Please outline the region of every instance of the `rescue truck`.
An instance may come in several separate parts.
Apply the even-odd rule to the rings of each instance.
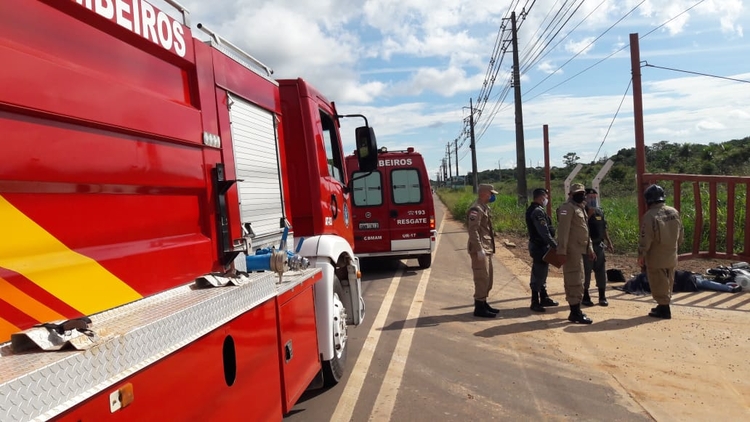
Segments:
[[[347,350],[347,326],[361,323],[365,310],[360,288],[359,260],[353,252],[350,194],[339,127],[340,116],[333,103],[302,79],[274,80],[268,66],[198,23],[206,42],[193,36],[187,10],[172,0],[160,9],[144,0],[27,0],[1,3],[0,12],[0,251],[0,421],[50,420],[281,420],[307,388],[338,383],[343,374]],[[366,121],[354,134],[359,166],[374,170],[378,162],[374,134]]]
[[[412,147],[402,150],[389,151],[383,146],[378,153],[378,169],[374,171],[359,167],[356,154],[347,156],[347,163],[353,188],[354,251],[359,258],[374,257],[388,257],[396,259],[416,258],[421,268],[430,268],[436,241],[435,215],[431,184],[422,155]]]

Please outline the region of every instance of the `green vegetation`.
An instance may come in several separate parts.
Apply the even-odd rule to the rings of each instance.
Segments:
[[[635,178],[635,148],[621,150],[614,156],[585,164],[574,181],[589,183],[609,158],[615,163],[600,185],[600,201],[609,225],[610,235],[619,252],[636,253],[639,235]],[[750,137],[718,144],[701,145],[695,144],[676,144],[663,141],[646,148],[647,171],[651,173],[679,173],[750,176]],[[515,169],[501,170],[495,169],[478,173],[479,183],[492,183],[500,193],[496,202],[491,204],[496,232],[526,236],[524,213],[527,205],[518,205],[516,188]],[[466,186],[459,189],[440,188],[437,192],[456,220],[465,221],[466,212],[475,198],[471,188],[473,181],[469,175]],[[681,203],[680,207],[686,235],[681,252],[691,251],[697,217],[692,183],[682,183],[681,188]],[[748,207],[745,186],[738,185],[735,194],[734,238],[733,247],[735,253],[741,252]],[[569,152],[564,157],[567,167],[551,168],[551,199],[554,209],[568,197],[563,192],[563,182],[577,162],[577,153]],[[717,184],[717,251],[726,252],[727,234],[727,184]],[[709,206],[709,185],[702,182],[699,186],[703,215],[700,235],[700,250],[708,250]],[[529,192],[535,188],[544,186],[544,168],[527,168],[527,185]],[[668,193],[667,204],[674,205],[674,188],[669,181],[663,185]]]

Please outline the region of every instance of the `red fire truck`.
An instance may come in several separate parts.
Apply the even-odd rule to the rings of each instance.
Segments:
[[[388,150],[384,146],[379,150],[378,167],[376,171],[359,168],[357,156],[353,154],[347,157],[347,164],[353,188],[353,218],[355,241],[354,251],[360,258],[371,257],[388,257],[396,259],[416,258],[421,268],[430,268],[432,260],[432,253],[435,248],[437,233],[435,229],[435,210],[429,178],[422,155],[412,147],[402,150]]]
[[[354,255],[348,182],[338,125],[339,116],[333,104],[302,79],[275,81],[269,68],[205,27],[207,42],[192,37],[188,11],[172,0],[163,11],[144,0],[23,0],[0,4],[0,249],[0,420],[281,420],[308,387],[337,383],[343,374],[347,348],[347,325],[359,324],[364,316],[358,258]],[[359,165],[373,170],[378,165],[374,134],[366,122],[355,131]]]

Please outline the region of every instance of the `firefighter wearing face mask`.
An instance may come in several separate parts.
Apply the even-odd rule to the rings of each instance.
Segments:
[[[595,189],[586,188],[586,209],[588,220],[589,233],[593,249],[596,256],[596,260],[591,260],[588,256],[584,255],[584,296],[582,301],[582,305],[587,306],[595,306],[589,294],[590,285],[593,271],[599,295],[599,306],[608,306],[608,302],[606,298],[606,267],[605,242],[607,251],[614,253],[613,244],[608,232],[608,225],[603,211],[599,205],[598,193]]]
[[[557,254],[561,256],[563,263],[563,276],[566,299],[570,307],[569,321],[576,323],[591,324],[592,320],[583,313],[580,307],[584,292],[584,276],[583,255],[587,254],[593,261],[596,257],[591,244],[587,222],[588,218],[585,211],[585,186],[575,182],[570,188],[568,200],[557,208],[558,228],[558,247]]]
[[[478,188],[478,196],[476,201],[468,208],[467,215],[468,236],[467,249],[470,256],[475,289],[474,294],[474,316],[488,318],[494,318],[499,310],[490,306],[487,302],[488,295],[493,286],[493,273],[492,256],[495,252],[495,243],[491,212],[488,204],[495,201],[495,195],[498,193],[491,184],[481,184]]]
[[[537,188],[532,192],[533,200],[526,210],[526,224],[529,235],[528,251],[532,259],[532,267],[530,279],[531,297],[530,310],[537,312],[545,312],[545,307],[560,305],[547,294],[546,284],[549,268],[549,264],[542,259],[550,248],[557,248],[557,243],[555,239],[555,231],[551,219],[545,211],[549,198],[548,191],[543,188]]]

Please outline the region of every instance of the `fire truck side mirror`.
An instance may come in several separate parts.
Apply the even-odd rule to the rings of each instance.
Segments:
[[[374,171],[377,167],[377,143],[373,128],[368,126],[357,127],[355,132],[356,142],[356,153],[359,164],[359,171],[366,172]]]

